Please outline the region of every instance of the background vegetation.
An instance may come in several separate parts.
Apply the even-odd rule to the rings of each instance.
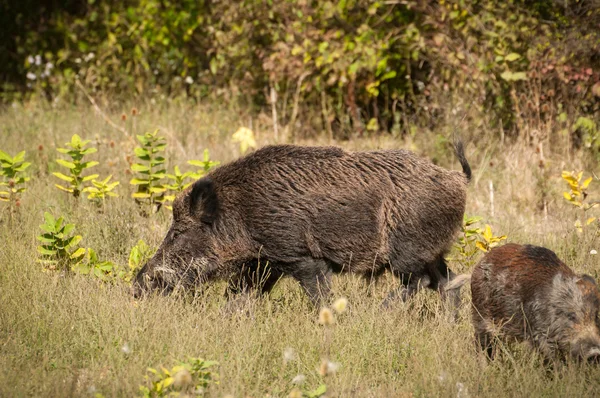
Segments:
[[[115,98],[176,96],[184,94],[198,101],[220,99],[227,102],[240,101],[255,112],[262,111],[273,115],[274,124],[286,126],[288,134],[325,132],[338,138],[378,131],[409,134],[419,125],[437,129],[447,125],[449,115],[464,113],[475,126],[483,121],[476,116],[485,114],[486,129],[496,135],[523,136],[531,141],[564,139],[578,147],[583,145],[598,153],[597,125],[584,122],[598,118],[600,89],[600,7],[597,0],[506,1],[478,0],[379,1],[365,0],[315,1],[303,0],[279,1],[250,0],[221,2],[150,0],[105,1],[83,0],[31,2],[1,2],[2,31],[0,69],[3,96],[7,101],[34,93],[55,101],[77,98],[76,80],[80,80],[87,90],[114,104]],[[571,128],[583,116],[577,128]]]
[[[464,305],[455,323],[433,292],[422,292],[410,303],[382,312],[378,305],[396,282],[389,276],[374,286],[348,275],[334,278],[334,296],[347,298],[348,309],[319,316],[295,282],[282,280],[271,295],[249,305],[247,314],[224,314],[223,283],[214,284],[193,297],[158,297],[135,302],[129,291],[131,276],[160,243],[171,220],[170,203],[179,190],[211,169],[264,145],[280,142],[338,145],[350,150],[407,147],[447,168],[461,169],[448,144],[455,132],[465,140],[474,175],[469,187],[465,223],[448,258],[454,271],[467,273],[489,247],[507,242],[540,244],[553,250],[575,270],[600,278],[599,167],[600,7],[596,1],[362,1],[169,1],[165,0],[0,2],[0,243],[0,369],[0,396],[156,396],[174,390],[187,394],[242,397],[319,396],[599,396],[599,368],[571,366],[559,372],[544,367],[539,356],[524,346],[505,346],[501,358],[486,365],[474,350],[469,312],[470,289],[463,291]]]

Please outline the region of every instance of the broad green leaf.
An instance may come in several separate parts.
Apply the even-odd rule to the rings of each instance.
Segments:
[[[70,256],[71,259],[76,259],[83,256],[86,252],[86,249],[84,248],[79,248],[73,252]]]
[[[149,167],[141,164],[139,164],[135,163],[131,165],[131,170],[137,172],[149,171],[150,169]]]
[[[509,53],[505,58],[506,61],[511,62],[521,58],[521,56],[519,54],[515,53]]]
[[[82,182],[86,182],[97,178],[98,176],[98,174],[94,174],[92,175],[88,175],[90,176],[83,177]]]
[[[20,172],[21,172],[28,168],[31,164],[30,162],[24,162],[19,166],[14,169],[15,171]]]
[[[74,181],[74,178],[72,177],[67,176],[59,172],[53,172],[52,174],[56,177],[57,177],[65,181],[70,182],[70,183]]]
[[[11,157],[6,153],[0,150],[0,160],[2,160],[12,164],[12,157]]]
[[[87,162],[81,164],[81,165],[83,169],[90,168],[95,166],[99,164],[99,162],[97,161],[89,161]]]
[[[73,230],[75,226],[74,224],[67,224],[63,229],[63,234],[67,235],[71,233]]]
[[[56,159],[56,162],[61,165],[70,169],[75,169],[76,167],[75,163],[61,159]]]
[[[147,185],[149,184],[149,180],[143,180],[138,178],[134,178],[130,180],[130,184],[133,185]]]
[[[596,217],[591,217],[587,219],[585,223],[585,225],[589,225],[595,221],[596,219]]]
[[[44,243],[51,243],[55,242],[55,240],[52,236],[51,234],[44,234],[42,235],[36,236],[36,239]]]
[[[139,192],[137,193],[133,193],[131,196],[134,198],[142,198],[144,199],[149,198],[152,196],[148,193]]]
[[[38,246],[37,249],[37,250],[40,254],[45,255],[54,256],[57,252],[54,250],[50,250],[42,246]]]
[[[78,235],[71,237],[68,241],[67,246],[66,244],[65,248],[72,247],[76,245],[82,240],[82,236]]]
[[[44,217],[46,224],[54,226],[55,222],[56,224],[56,219],[48,212],[44,212]]]
[[[138,157],[141,158],[145,158],[149,157],[150,153],[149,151],[145,149],[140,147],[136,147],[134,150],[134,154]]]
[[[25,152],[26,151],[22,151],[15,155],[12,160],[14,164],[22,161],[24,160]]]
[[[566,192],[563,192],[563,196],[566,200],[570,201],[574,200],[573,199],[570,193]]]
[[[592,181],[593,179],[593,177],[588,177],[581,185],[581,189],[587,189],[587,188]]]

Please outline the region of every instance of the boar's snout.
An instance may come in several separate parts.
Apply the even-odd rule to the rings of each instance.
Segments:
[[[135,299],[139,299],[153,291],[159,290],[163,295],[167,295],[172,290],[162,279],[160,273],[156,271],[153,263],[153,259],[151,259],[142,267],[136,276],[132,286],[132,293]]]
[[[596,332],[576,342],[571,348],[571,355],[579,361],[588,363],[593,364],[600,364],[600,337]]]
[[[596,348],[590,352],[586,359],[587,363],[596,365],[600,364],[600,348]]]

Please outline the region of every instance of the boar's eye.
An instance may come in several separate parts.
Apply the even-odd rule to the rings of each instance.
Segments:
[[[181,235],[182,232],[178,230],[173,230],[172,232],[171,239],[175,239],[180,235]]]
[[[567,314],[567,318],[572,322],[576,322],[577,321],[577,317],[575,313],[573,312]]]

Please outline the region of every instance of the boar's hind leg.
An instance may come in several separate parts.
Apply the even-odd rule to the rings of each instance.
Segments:
[[[316,307],[319,307],[325,299],[329,296],[331,285],[331,277],[332,273],[327,263],[321,259],[308,258],[303,261],[294,264],[293,269],[290,273],[300,284]]]

